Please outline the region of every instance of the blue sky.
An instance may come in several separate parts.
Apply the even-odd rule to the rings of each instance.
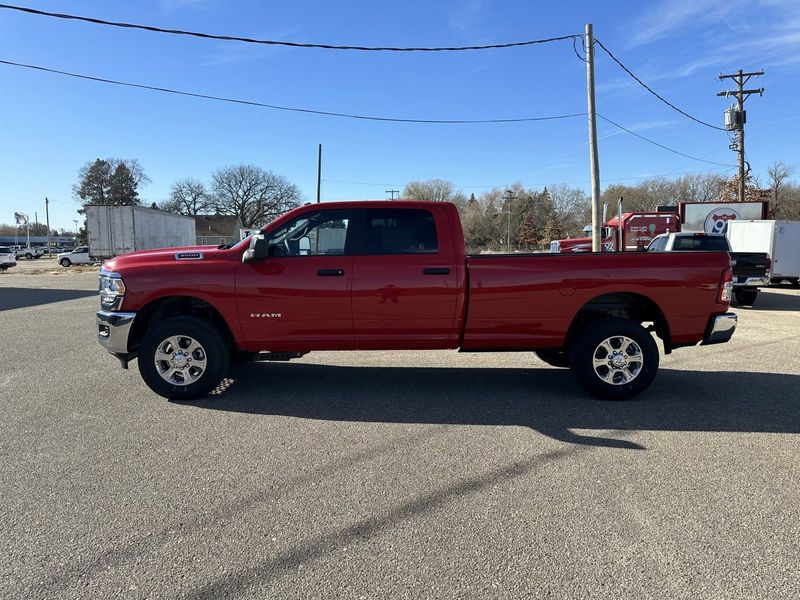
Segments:
[[[525,124],[431,125],[365,122],[236,106],[92,83],[0,65],[0,222],[10,222],[15,210],[44,215],[44,196],[51,198],[51,225],[72,228],[77,206],[70,192],[80,165],[96,157],[137,157],[153,181],[140,192],[146,201],[166,199],[171,182],[186,176],[207,180],[216,168],[240,162],[254,163],[289,177],[311,201],[315,196],[317,143],[324,144],[323,199],[383,198],[390,187],[399,189],[411,179],[447,178],[470,194],[519,181],[533,187],[562,181],[588,189],[589,171],[586,118]],[[162,26],[275,39],[365,45],[448,45],[481,44],[581,33],[586,22],[594,23],[595,35],[638,75],[675,104],[701,119],[720,125],[726,101],[715,94],[732,84],[715,79],[721,71],[766,69],[767,74],[753,85],[766,87],[765,95],[748,100],[747,154],[756,176],[775,160],[798,164],[800,69],[800,0],[664,0],[652,2],[548,2],[487,0],[321,1],[145,0],[125,2],[19,0],[28,7]],[[315,109],[409,118],[497,118],[551,115],[586,111],[585,70],[568,41],[518,49],[432,54],[361,53],[262,47],[100,27],[0,10],[0,59],[140,83]],[[685,153],[722,163],[736,164],[725,133],[697,125],[656,100],[598,50],[597,63],[598,111],[622,125]],[[652,175],[727,169],[675,156],[601,122],[599,128],[602,185]]]

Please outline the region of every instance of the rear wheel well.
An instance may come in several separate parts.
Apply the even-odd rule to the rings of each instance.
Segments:
[[[627,319],[641,324],[651,323],[656,333],[663,343],[666,354],[670,354],[672,350],[671,338],[668,323],[663,313],[656,303],[645,296],[634,293],[612,293],[599,296],[586,303],[578,312],[570,324],[563,348],[568,349],[575,337],[589,321],[610,316]]]
[[[196,297],[188,296],[172,296],[157,299],[151,302],[138,311],[132,325],[128,340],[129,352],[135,352],[148,330],[158,323],[171,317],[182,316],[195,316],[201,318],[211,324],[219,330],[231,350],[236,350],[235,340],[227,323],[218,310],[209,303]]]

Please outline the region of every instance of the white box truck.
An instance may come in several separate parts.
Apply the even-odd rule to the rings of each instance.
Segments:
[[[87,233],[90,255],[96,259],[108,258],[128,252],[166,247],[195,246],[195,218],[188,216],[180,215],[159,210],[137,206],[90,205],[86,207]]]
[[[796,284],[800,283],[800,221],[768,220],[736,220],[728,223],[727,235],[733,251],[742,252],[767,252],[772,260],[772,270],[771,283],[779,283],[785,281]]]

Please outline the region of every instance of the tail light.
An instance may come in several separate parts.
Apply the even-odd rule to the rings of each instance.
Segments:
[[[766,258],[765,265],[765,270],[767,275],[770,275],[772,270],[772,263],[771,259],[768,255]]]
[[[717,304],[730,304],[732,295],[733,285],[732,279],[733,281],[732,268],[728,267],[723,270],[718,288],[718,293]]]

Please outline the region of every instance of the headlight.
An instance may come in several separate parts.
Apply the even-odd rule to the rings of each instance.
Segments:
[[[126,289],[119,273],[101,271],[99,279],[99,290],[102,308],[113,310],[118,310],[121,306]]]

